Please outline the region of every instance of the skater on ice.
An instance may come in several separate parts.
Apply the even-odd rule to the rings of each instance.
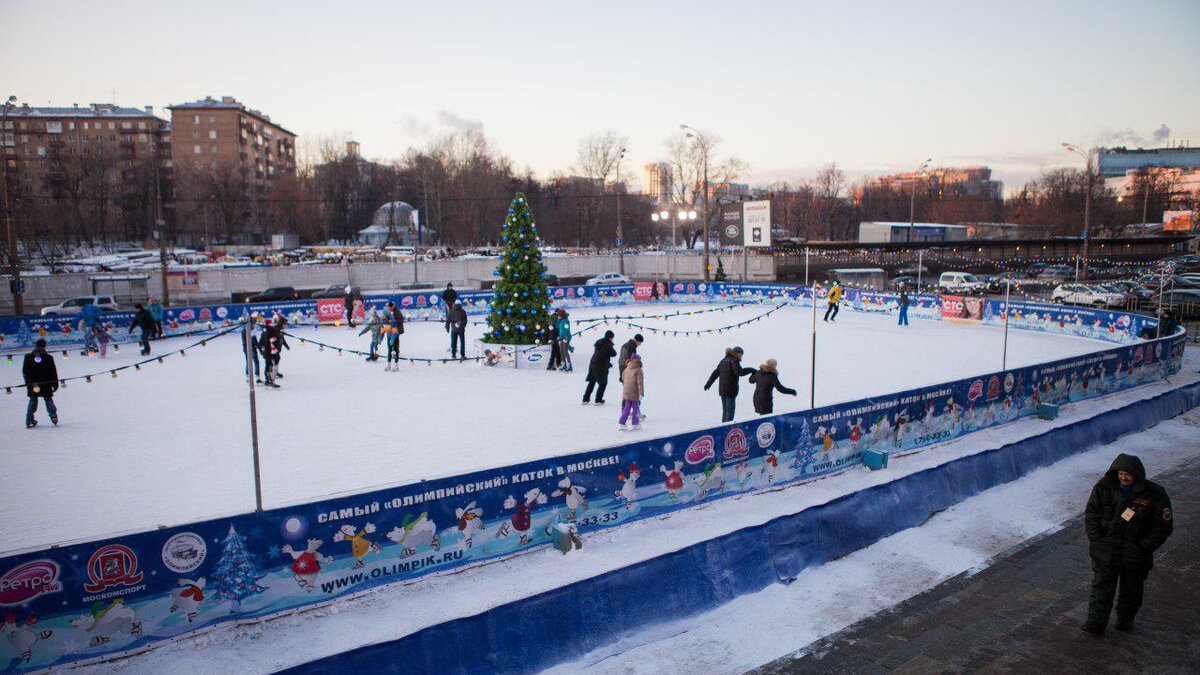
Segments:
[[[139,303],[135,305],[136,312],[128,331],[130,334],[136,328],[140,330],[139,344],[141,348],[141,353],[143,356],[151,354],[149,341],[155,330],[153,319],[148,311]]]
[[[397,371],[399,362],[399,339],[404,330],[402,318],[399,322],[395,319],[399,312],[387,315],[385,324],[382,329],[385,336],[387,352],[385,370],[390,371]]]
[[[626,430],[625,423],[632,418],[632,425],[631,430],[637,430],[641,428],[640,404],[644,394],[644,376],[641,357],[634,353],[630,358],[623,376],[622,407],[619,419],[619,430]]]
[[[36,427],[37,422],[34,416],[37,410],[39,398],[44,399],[47,412],[51,421],[54,425],[58,424],[57,408],[52,398],[59,385],[57,369],[53,357],[46,351],[47,343],[44,339],[37,339],[34,350],[24,356],[22,373],[29,400],[26,413],[26,428]]]
[[[78,330],[83,334],[85,342],[85,355],[97,351],[94,329],[99,323],[101,318],[102,310],[97,304],[87,304],[78,312]]]
[[[906,288],[901,288],[898,302],[899,306],[899,314],[898,325],[905,326],[909,325],[908,313],[910,301]]]
[[[619,381],[623,382],[623,376],[625,368],[631,356],[637,353],[639,346],[643,343],[644,339],[641,334],[637,334],[621,346],[618,358],[618,369]]]
[[[260,340],[258,323],[259,315],[256,313],[250,317],[245,330],[250,332],[248,341],[244,335],[240,338],[242,343],[241,347],[247,361],[245,370],[249,370],[252,364],[253,374],[257,383],[262,384],[259,355],[262,350],[262,346]]]
[[[100,358],[106,358],[107,350],[109,343],[112,342],[112,337],[104,323],[100,322],[93,329],[96,335],[96,341],[98,346]]]
[[[163,327],[162,323],[164,315],[164,308],[162,303],[156,297],[152,296],[148,300],[147,308],[154,322],[154,331],[152,337],[156,339],[160,339],[164,337]]]
[[[562,364],[560,369],[564,372],[573,372],[573,367],[571,357],[571,353],[574,349],[571,345],[571,325],[568,313],[562,308],[557,311],[558,317],[555,323],[558,334],[558,341],[560,357]]]
[[[753,398],[754,409],[760,415],[772,414],[773,410],[773,393],[776,389],[783,394],[796,396],[798,392],[783,385],[779,379],[776,359],[769,359],[749,376],[749,382],[756,385]]]
[[[450,346],[451,358],[466,358],[465,347],[465,334],[468,321],[468,316],[460,301],[456,300],[447,312],[447,322],[450,338]]]
[[[445,313],[445,323],[446,331],[449,332],[451,323],[449,315],[450,310],[458,300],[458,293],[454,288],[452,283],[447,283],[446,287],[441,296],[443,303],[443,310]]]
[[[373,310],[366,315],[366,324],[359,333],[359,337],[370,332],[369,356],[365,360],[374,362],[378,360],[378,350],[383,336],[384,322],[378,311]]]
[[[739,346],[725,349],[725,355],[711,374],[703,389],[709,390],[714,382],[718,382],[718,391],[722,406],[722,423],[732,421],[735,416],[736,398],[739,392],[739,378],[753,374],[755,370],[741,366],[741,360],[745,351]]]
[[[605,403],[604,396],[609,376],[609,371],[612,367],[612,358],[618,356],[613,342],[614,332],[608,329],[602,337],[594,343],[594,351],[590,361],[586,380],[587,384],[583,398],[582,403],[589,404],[594,388],[596,392],[595,405],[599,406]]]
[[[842,297],[843,291],[838,282],[834,281],[832,287],[827,296],[827,310],[822,321],[835,321],[839,310],[839,304]]]
[[[354,320],[355,298],[352,286],[347,285],[344,290],[344,296],[343,300],[344,308],[344,314],[348,324],[348,328],[353,329],[355,326]]]

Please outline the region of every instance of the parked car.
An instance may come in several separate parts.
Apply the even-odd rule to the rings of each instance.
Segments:
[[[1089,305],[1099,307],[1119,307],[1124,305],[1126,299],[1124,294],[1106,289],[1100,286],[1091,286],[1083,284],[1061,284],[1054,289],[1051,296],[1052,301],[1061,304]]]
[[[1145,299],[1154,295],[1154,291],[1145,288],[1133,281],[1116,281],[1105,284],[1118,292],[1124,293],[1129,300],[1136,300]]]
[[[56,305],[46,307],[41,310],[41,315],[65,315],[78,313],[84,306],[94,304],[100,306],[103,311],[120,311],[121,307],[115,301],[113,297],[108,295],[90,295],[71,298]]]
[[[283,287],[274,287],[268,288],[262,292],[251,296],[246,300],[250,302],[276,302],[296,300],[301,297],[294,287],[288,286]]]
[[[986,287],[985,283],[970,273],[950,271],[941,273],[938,283],[939,288],[947,292],[966,293],[980,293],[984,291]]]
[[[612,272],[602,274],[586,280],[585,285],[597,285],[618,284],[631,283],[631,279],[622,274]]]
[[[1200,319],[1200,290],[1188,289],[1184,290],[1165,291],[1160,298],[1157,294],[1148,301],[1155,307],[1159,306],[1160,302],[1162,307],[1172,312],[1179,318],[1185,320],[1193,320]]]
[[[1066,265],[1052,265],[1044,268],[1037,276],[1037,279],[1052,282],[1062,282],[1075,277],[1075,271],[1073,267]]]
[[[903,275],[901,276],[896,276],[889,280],[888,285],[889,289],[897,290],[901,288],[914,289],[917,285],[917,278],[914,276]]]
[[[346,294],[347,285],[343,284],[334,284],[315,292],[310,297],[314,299],[329,298],[343,298]],[[352,295],[357,298],[361,298],[362,294],[360,288],[354,286],[350,286]]]
[[[560,281],[558,276],[554,274],[547,273],[544,275],[544,279],[547,286],[555,286],[559,285]]]

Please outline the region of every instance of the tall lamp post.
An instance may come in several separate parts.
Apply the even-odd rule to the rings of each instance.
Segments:
[[[1090,221],[1090,206],[1092,199],[1092,194],[1094,178],[1092,150],[1082,150],[1071,144],[1064,142],[1061,147],[1084,158],[1087,175],[1086,179],[1084,225],[1082,237],[1081,265],[1075,282],[1087,281],[1087,274]]]
[[[3,166],[2,180],[3,206],[6,231],[6,245],[11,277],[11,291],[14,303],[14,315],[24,315],[23,283],[20,277],[20,262],[12,227],[12,218],[9,191],[9,159],[6,135],[12,135],[14,139],[13,147],[15,156],[15,129],[9,130],[10,123],[9,118],[11,110],[16,106],[17,96],[8,96],[3,105],[3,121],[0,125],[0,139],[5,139],[0,145],[0,152],[2,152]]]
[[[702,195],[704,200],[703,207],[703,279],[708,282],[710,278],[709,251],[709,233],[710,215],[708,199],[708,174],[709,142],[700,132],[686,124],[681,124],[680,129],[686,132],[686,137],[695,139],[703,154],[703,176]]]
[[[915,197],[916,185],[914,181],[910,194],[910,222],[907,241],[911,243],[913,239],[913,235],[915,222]],[[924,176],[930,162],[933,162],[931,157],[922,163],[917,169],[918,175]]]
[[[669,218],[671,221],[672,245],[671,258],[671,278],[673,279],[675,275],[675,261],[677,254],[677,226],[679,221],[694,221],[697,217],[696,210],[671,212],[664,210],[650,215],[653,222],[666,222]]]
[[[620,163],[625,155],[626,150],[623,146],[619,152],[616,162],[616,172],[614,184],[614,189],[616,192],[616,241],[619,257],[618,261],[619,267],[618,271],[621,275],[625,273],[624,258],[624,249],[623,228],[621,218],[621,194],[619,185],[620,181]]]

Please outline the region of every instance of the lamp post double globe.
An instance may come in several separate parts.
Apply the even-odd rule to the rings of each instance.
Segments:
[[[1090,210],[1094,180],[1093,150],[1084,150],[1074,145],[1064,142],[1061,146],[1067,151],[1078,155],[1084,158],[1087,175],[1086,180],[1084,212],[1084,221],[1081,251],[1081,263],[1077,274],[1076,283],[1086,281],[1089,250]]]
[[[709,224],[711,219],[709,211],[708,178],[709,142],[699,131],[686,124],[680,124],[680,129],[685,132],[686,137],[694,139],[702,152],[703,170],[703,181],[701,193],[703,204],[703,280],[708,281],[710,277],[709,252]]]
[[[693,221],[697,218],[697,212],[693,210],[686,211],[680,210],[672,212],[667,210],[663,210],[659,212],[651,214],[651,220],[656,223],[661,222],[665,223],[669,218],[671,222],[672,245],[671,258],[672,262],[671,277],[675,276],[675,267],[674,262],[677,255],[677,226],[680,221],[688,222]]]

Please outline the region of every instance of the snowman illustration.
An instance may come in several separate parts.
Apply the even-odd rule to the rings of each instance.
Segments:
[[[776,472],[779,467],[779,462],[780,452],[777,450],[772,450],[767,452],[764,458],[764,462],[760,472],[767,474],[767,482],[772,483]]]
[[[401,526],[393,528],[386,536],[390,540],[402,546],[402,558],[411,557],[421,546],[431,546],[435,551],[440,549],[440,541],[435,523],[427,517],[427,513],[423,512],[418,516],[406,515],[403,520]]]
[[[725,483],[721,466],[718,464],[709,464],[700,475],[693,478],[699,489],[694,498],[696,500],[702,499],[710,493],[719,491],[723,488]]]
[[[573,522],[579,510],[587,510],[588,506],[588,500],[583,496],[586,492],[586,488],[577,485],[573,485],[569,477],[564,477],[558,484],[559,489],[551,493],[551,497],[556,497],[563,496],[569,510],[567,522]]]
[[[665,484],[669,497],[673,499],[677,497],[684,484],[682,470],[683,462],[678,460],[674,462],[674,468],[669,470],[664,466],[660,465],[660,470],[665,476]]]
[[[482,519],[483,511],[476,506],[476,502],[472,501],[464,508],[456,508],[455,513],[457,520],[457,526],[463,537],[463,547],[468,548],[472,548],[474,535],[482,531],[485,527]]]
[[[333,564],[333,559],[321,554],[318,550],[323,543],[322,539],[308,539],[306,549],[302,551],[295,551],[290,544],[283,547],[280,552],[291,556],[293,561],[290,567],[296,581],[301,589],[311,592],[315,589],[315,580],[320,572],[322,564]]]
[[[359,569],[365,565],[364,558],[369,553],[378,553],[380,549],[379,544],[370,541],[364,537],[375,532],[375,525],[369,522],[364,525],[362,532],[358,532],[356,527],[350,524],[342,525],[332,538],[336,542],[349,542],[351,546],[351,553],[357,562],[350,569]]]
[[[517,509],[508,522],[502,523],[496,535],[496,539],[505,538],[514,530],[519,533],[519,546],[527,544],[533,539],[529,531],[532,523],[531,514],[533,508],[540,504],[544,504],[548,501],[546,495],[536,487],[525,493],[523,501],[518,502],[510,495],[503,504],[505,509]]]
[[[203,590],[206,584],[206,579],[202,577],[197,580],[185,579],[178,579],[178,587],[171,592],[173,602],[169,612],[183,611],[186,617],[186,621],[191,624],[198,614],[199,605],[204,599]]]
[[[619,473],[617,478],[622,484],[622,488],[614,493],[615,496],[624,499],[625,503],[625,509],[630,510],[636,497],[636,484],[642,474],[636,463],[632,463],[625,472]]]

